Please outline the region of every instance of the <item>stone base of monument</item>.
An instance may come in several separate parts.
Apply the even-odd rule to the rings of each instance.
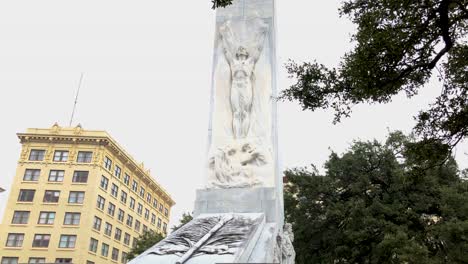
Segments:
[[[265,214],[261,213],[238,213],[234,214],[230,213],[225,213],[221,214],[202,214],[130,262],[132,264],[151,264],[155,263],[162,264],[205,264],[228,263],[280,263],[280,254],[281,250],[277,240],[279,233],[279,229],[276,224],[266,222]]]
[[[278,222],[279,212],[277,205],[276,188],[262,188],[243,188],[221,189],[207,189],[197,190],[194,212],[195,217],[202,214],[225,213],[235,212],[238,213],[264,213],[267,223]]]
[[[279,224],[282,210],[277,207],[277,192],[275,188],[266,188],[208,189],[198,190],[195,204],[194,219],[142,254],[130,262],[130,264],[205,264],[228,263],[280,263],[285,264],[294,263],[294,250],[292,246],[292,233],[288,225],[283,232],[283,227]]]

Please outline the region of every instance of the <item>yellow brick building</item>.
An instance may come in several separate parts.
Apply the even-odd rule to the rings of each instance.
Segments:
[[[62,128],[56,124],[51,129],[28,129],[26,133],[18,133],[22,148],[14,181],[11,190],[0,231],[0,248],[1,264],[32,263],[73,263],[77,264],[126,263],[126,254],[130,251],[135,239],[145,230],[149,229],[165,234],[170,214],[170,209],[175,203],[171,197],[150,175],[150,171],[144,169],[143,164],[138,164],[107,132],[83,130],[80,125],[74,128]]]

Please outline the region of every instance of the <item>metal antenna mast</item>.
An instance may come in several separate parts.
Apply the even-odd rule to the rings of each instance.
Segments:
[[[77,91],[75,98],[74,104],[73,108],[69,125],[71,128],[74,117],[74,115],[76,110],[77,102],[78,104],[78,99],[82,83],[83,77],[84,77],[84,73],[82,71],[81,76],[79,82],[78,88]]]

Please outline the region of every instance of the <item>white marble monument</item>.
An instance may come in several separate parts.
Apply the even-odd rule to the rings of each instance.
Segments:
[[[235,0],[230,7],[217,9],[215,47],[213,69],[209,137],[209,144],[206,168],[206,188],[197,191],[193,220],[130,262],[132,264],[159,263],[163,264],[270,263],[293,264],[295,255],[292,245],[293,237],[290,225],[284,223],[282,176],[278,164],[276,105],[274,98],[276,94],[276,51],[275,0]]]

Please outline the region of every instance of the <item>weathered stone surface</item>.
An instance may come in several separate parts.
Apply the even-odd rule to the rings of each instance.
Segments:
[[[195,216],[202,214],[225,213],[233,212],[240,213],[264,213],[268,223],[277,221],[277,209],[276,204],[278,199],[276,189],[274,188],[259,188],[251,189],[241,188],[239,189],[219,189],[197,190],[197,198],[195,204],[194,212]]]
[[[246,263],[256,248],[257,242],[265,228],[265,218],[263,214],[205,214],[197,217],[189,223],[170,235],[164,240],[154,246],[139,256],[130,263],[135,264],[145,264],[149,263],[168,264],[180,263],[193,264],[197,264],[202,263],[206,264],[217,263]],[[210,232],[213,228],[217,228],[214,232]],[[202,240],[206,242],[200,243],[196,243]],[[198,250],[191,250],[194,248]]]

